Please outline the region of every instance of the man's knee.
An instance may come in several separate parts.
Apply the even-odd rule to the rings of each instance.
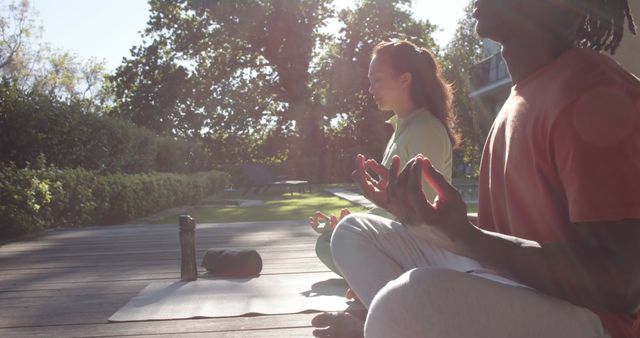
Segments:
[[[374,298],[367,319],[365,330],[367,337],[399,336],[406,337],[422,337],[427,333],[432,337],[606,337],[599,319],[592,312],[526,288],[507,285],[469,274],[451,270],[431,268],[420,268],[409,271],[385,286]]]
[[[395,280],[390,282],[377,294],[372,303],[366,324],[366,332],[374,337],[380,337],[393,333],[400,333],[404,337],[423,337],[427,329],[433,334],[441,328],[446,327],[446,322],[452,322],[456,316],[456,308],[463,306],[465,299],[456,299],[458,294],[455,290],[455,279],[460,272],[445,269],[431,268],[418,268],[407,272]]]
[[[447,269],[435,268],[417,268],[404,273],[395,280],[389,282],[378,294],[374,300],[373,306],[379,305],[382,308],[397,308],[410,306],[417,310],[430,312],[432,307],[438,308],[436,312],[440,313],[444,309],[442,305],[445,303],[455,302],[456,286],[460,284],[455,281],[459,275],[466,275],[463,273]]]

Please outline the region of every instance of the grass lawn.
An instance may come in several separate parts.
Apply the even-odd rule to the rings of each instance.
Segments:
[[[467,212],[470,213],[477,213],[477,203],[467,203]]]
[[[366,209],[322,191],[324,187],[314,186],[313,192],[291,194],[285,191],[273,191],[257,194],[249,193],[243,197],[240,192],[224,192],[213,197],[210,202],[217,203],[242,199],[255,200],[263,200],[265,204],[244,207],[232,206],[209,206],[195,207],[187,211],[198,223],[218,223],[252,221],[304,220],[311,216],[317,211],[321,211],[327,214],[339,214],[341,208],[348,208],[353,212],[365,211]],[[179,215],[173,215],[153,222],[158,224],[177,223]]]
[[[314,186],[314,191],[310,193],[295,193],[291,195],[285,191],[278,190],[257,194],[249,193],[243,197],[239,191],[223,192],[209,199],[205,204],[222,204],[226,201],[236,201],[241,199],[256,200],[262,200],[265,204],[242,207],[236,206],[200,206],[189,209],[187,213],[196,219],[197,223],[223,223],[232,222],[304,220],[311,216],[317,211],[321,211],[327,214],[339,214],[341,208],[348,208],[353,212],[367,211],[363,207],[353,204],[323,191],[327,187],[343,187],[348,189],[354,187],[346,185],[324,185],[322,186]],[[155,220],[153,223],[161,224],[178,223],[178,214]],[[468,213],[477,212],[477,203],[468,203]]]

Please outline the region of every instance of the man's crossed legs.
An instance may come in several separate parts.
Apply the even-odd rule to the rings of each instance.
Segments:
[[[331,248],[336,263],[364,306],[369,309],[365,325],[365,337],[431,337],[435,338],[454,337],[511,337],[561,337],[566,338],[609,337],[597,316],[589,310],[546,295],[496,274],[482,266],[474,260],[434,248],[409,233],[401,224],[385,218],[369,214],[354,214],[343,219],[334,232],[331,242]]]

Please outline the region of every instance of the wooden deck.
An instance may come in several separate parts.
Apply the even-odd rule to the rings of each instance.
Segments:
[[[35,239],[7,244],[0,248],[0,337],[107,337],[111,336],[198,337],[311,337],[310,321],[314,314],[307,314],[120,323],[108,323],[107,319],[148,284],[155,281],[179,280],[180,274],[180,256],[177,225],[155,225],[149,224],[55,230],[47,232]],[[292,222],[281,222],[214,224],[199,224],[196,232],[198,263],[207,248],[256,248],[262,256],[264,263],[263,274],[312,273],[329,271],[316,257],[314,249],[316,235],[304,221]]]

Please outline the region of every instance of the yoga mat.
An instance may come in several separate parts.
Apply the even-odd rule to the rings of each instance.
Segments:
[[[351,304],[344,297],[347,287],[346,282],[333,273],[308,273],[304,274],[266,275],[251,279],[200,279],[192,282],[172,281],[151,283],[108,319],[112,322],[180,319],[203,317],[207,318],[240,316],[250,314],[284,314],[297,313],[310,310],[325,311],[343,311]]]

